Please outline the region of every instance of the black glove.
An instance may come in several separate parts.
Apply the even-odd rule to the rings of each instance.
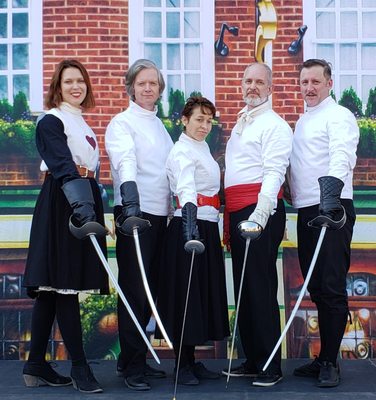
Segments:
[[[343,211],[340,199],[341,192],[344,185],[343,181],[335,177],[331,176],[323,176],[318,179],[320,188],[320,201],[319,210],[320,214],[328,217],[334,220],[339,219],[343,216]]]
[[[90,181],[86,179],[76,179],[69,181],[62,186],[62,189],[69,203],[73,209],[72,220],[75,225],[80,227],[86,223],[92,221],[96,221],[96,215],[94,209],[94,200],[90,183]]]
[[[122,183],[120,187],[120,191],[122,199],[122,216],[123,221],[131,216],[142,217],[142,213],[140,207],[139,195],[137,186],[136,182],[132,181],[128,181],[123,183]]]
[[[190,202],[187,202],[182,209],[182,221],[183,237],[185,242],[189,241],[193,239],[195,240],[199,240],[199,233],[197,225],[197,206]]]

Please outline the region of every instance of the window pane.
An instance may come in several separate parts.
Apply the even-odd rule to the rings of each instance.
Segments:
[[[160,70],[162,67],[162,51],[161,44],[145,44],[144,48],[144,52],[145,58],[153,61],[157,66]]]
[[[185,70],[199,70],[201,66],[200,55],[200,45],[198,44],[186,44],[184,47]]]
[[[13,0],[12,3],[12,7],[15,8],[24,8],[28,7],[28,0]]]
[[[197,92],[201,92],[201,88],[200,75],[198,74],[187,74],[185,78],[185,89],[186,97],[188,97],[191,93],[195,91]]]
[[[0,8],[6,8],[7,6],[7,0],[0,0]]]
[[[335,64],[335,60],[334,45],[330,44],[318,44],[317,47],[317,58],[322,59],[324,59],[330,62],[334,65]]]
[[[7,45],[3,44],[1,45],[0,46],[0,70],[6,70],[7,68],[8,61],[7,58]]]
[[[147,37],[161,37],[161,13],[159,12],[145,12],[144,15],[144,36]]]
[[[185,0],[184,2],[184,6],[187,7],[199,7],[200,5],[200,0]]]
[[[29,86],[29,75],[18,75],[14,76],[13,81],[14,95],[18,94],[19,92],[23,92],[26,96],[28,100],[30,99]]]
[[[175,90],[177,89],[181,90],[181,79],[180,75],[168,75],[167,80],[167,93],[169,94],[171,89]]]
[[[7,14],[0,14],[0,38],[6,38],[7,36]]]
[[[316,0],[316,7],[326,8],[329,7],[331,8],[335,6],[335,0]]]
[[[187,38],[198,38],[200,35],[200,13],[198,12],[185,12],[184,15],[184,37]]]
[[[161,6],[161,1],[159,0],[145,0],[144,2],[144,6],[149,7],[156,7]]]
[[[363,44],[361,47],[361,51],[362,69],[365,70],[376,70],[376,59],[375,55],[376,47],[376,43],[372,43],[370,44]]]
[[[335,38],[336,25],[335,18],[335,13],[321,12],[317,12],[316,15],[316,30],[317,30],[316,34],[317,38]]]
[[[365,7],[374,7],[375,5],[375,0],[363,0],[362,2],[362,6]]]
[[[166,36],[169,38],[179,38],[180,36],[180,14],[176,12],[171,13],[171,12],[166,14],[166,26],[167,32]]]
[[[343,70],[356,70],[357,66],[357,58],[356,45],[354,44],[343,44],[345,45],[340,45],[340,69]]]
[[[179,7],[180,5],[180,0],[166,0],[166,6],[169,7]]]
[[[341,75],[340,78],[340,90],[341,96],[345,89],[349,89],[351,86],[356,92],[357,84],[357,79],[356,75]]]
[[[13,67],[15,70],[20,69],[28,69],[29,67],[29,52],[28,45],[26,44],[17,44],[13,45]]]
[[[12,16],[13,29],[12,30],[12,37],[15,38],[28,37],[28,14],[26,13],[13,13]]]
[[[362,14],[363,18],[362,28],[363,32],[363,38],[375,38],[376,40],[376,22],[375,24],[376,18],[376,12],[365,12]]]
[[[355,12],[343,12],[340,14],[341,20],[340,24],[341,32],[341,38],[351,38],[358,37],[357,13]]]
[[[357,0],[341,0],[340,6],[344,8],[347,7],[356,7],[357,5]]]
[[[7,77],[5,76],[0,76],[0,99],[8,98],[7,80]]]
[[[372,87],[373,90],[376,86],[376,75],[366,75],[362,77],[362,97],[364,104],[368,99],[369,91]]]
[[[168,45],[167,46],[167,69],[172,70],[180,70],[181,68],[180,49],[180,45],[178,44],[170,44]]]

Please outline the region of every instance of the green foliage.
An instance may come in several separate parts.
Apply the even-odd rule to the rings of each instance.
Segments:
[[[360,137],[358,146],[357,151],[357,156],[361,158],[376,158],[376,119],[371,119],[364,118],[357,120],[360,132]]]
[[[31,158],[35,158],[39,156],[35,145],[35,123],[30,115],[30,111],[25,94],[20,92],[15,96],[13,106],[5,99],[0,101],[0,154],[5,155],[22,155]]]
[[[375,118],[376,118],[376,88],[372,89],[370,89],[365,114],[366,117]]]
[[[352,87],[348,88],[350,89],[345,89],[343,92],[341,97],[337,104],[339,104],[349,109],[357,118],[363,116],[362,106],[362,102]]]
[[[169,95],[168,102],[169,106],[169,110],[168,114],[170,118],[177,119],[179,118],[184,107],[185,103],[185,99],[184,94],[182,91],[178,90],[174,90],[171,88]]]
[[[336,101],[336,97],[334,92],[332,89],[330,92],[330,96]]]

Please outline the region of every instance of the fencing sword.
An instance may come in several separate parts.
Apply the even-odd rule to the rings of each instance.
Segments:
[[[297,312],[306,291],[314,269],[322,244],[325,234],[327,229],[337,230],[342,228],[346,221],[346,214],[345,210],[342,205],[343,215],[341,219],[336,221],[324,215],[320,215],[316,217],[312,220],[308,222],[308,226],[313,227],[321,227],[320,233],[313,256],[303,285],[299,295],[292,312],[287,323],[286,324],[282,333],[267,361],[262,369],[263,373],[267,369],[283,340]]]
[[[173,400],[176,400],[177,387],[179,371],[180,366],[181,354],[183,339],[185,328],[186,317],[190,290],[192,273],[193,269],[195,254],[200,254],[204,252],[205,248],[204,244],[198,240],[191,240],[185,243],[184,248],[186,252],[192,253],[191,260],[187,290],[185,302],[181,332],[180,339],[178,355],[178,359],[177,361],[175,378],[174,389]]]
[[[263,230],[261,226],[257,223],[249,220],[245,220],[240,222],[237,226],[238,231],[243,238],[246,239],[244,257],[238,295],[238,299],[235,314],[235,319],[232,337],[231,347],[229,361],[227,378],[226,383],[226,389],[227,389],[229,382],[234,349],[235,340],[237,327],[239,311],[241,302],[241,297],[247,259],[249,250],[250,242],[255,240],[259,238]]]
[[[129,236],[133,236],[135,245],[138,262],[143,284],[148,301],[157,324],[160,330],[163,337],[167,343],[169,348],[172,349],[173,347],[171,340],[170,340],[162,322],[154,302],[153,298],[147,278],[143,262],[141,250],[139,240],[139,233],[141,234],[146,231],[152,226],[149,220],[148,220],[133,216],[126,219],[121,225],[117,223],[117,227],[120,228],[121,232]]]
[[[72,222],[70,217],[69,223],[69,227],[71,232],[75,237],[79,239],[83,239],[89,237],[93,245],[95,250],[101,261],[109,277],[117,292],[128,312],[141,336],[151,353],[157,363],[160,364],[160,360],[148,339],[145,334],[132,309],[126,298],[115,277],[99,245],[97,240],[96,235],[100,236],[104,236],[107,234],[107,230],[103,226],[97,222],[88,222],[81,227],[76,227]]]

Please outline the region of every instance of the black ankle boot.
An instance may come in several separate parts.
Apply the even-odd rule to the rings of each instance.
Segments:
[[[93,374],[92,370],[90,366],[86,364],[82,366],[72,366],[71,371],[71,376],[73,383],[75,389],[85,393],[98,393],[103,391]]]
[[[70,377],[66,377],[59,374],[52,368],[50,364],[44,361],[42,362],[36,362],[28,361],[24,364],[23,371],[23,376],[25,383],[27,387],[38,387],[41,383],[41,385],[46,384],[50,386],[64,386],[71,385],[72,381]]]

